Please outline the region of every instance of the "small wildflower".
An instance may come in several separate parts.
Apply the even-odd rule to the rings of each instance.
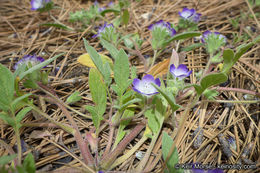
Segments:
[[[165,22],[162,20],[161,20],[157,22],[156,23],[149,26],[148,29],[151,30],[152,34],[152,46],[153,50],[157,50],[162,48],[166,45],[168,40],[173,36],[177,33],[176,32],[174,28],[172,28],[170,23],[169,22]]]
[[[32,6],[31,10],[37,10],[44,7],[46,4],[50,2],[50,0],[31,0],[31,8]]]
[[[133,90],[141,94],[148,96],[153,95],[158,93],[157,89],[154,87],[153,87],[151,83],[153,83],[160,87],[161,83],[159,79],[160,78],[154,79],[154,77],[153,76],[148,74],[149,75],[145,75],[142,79],[143,80],[141,80],[137,78],[136,77],[133,81]]]
[[[168,22],[165,22],[162,20],[159,21],[154,24],[152,24],[147,28],[152,31],[157,29],[164,30],[171,36],[174,36],[176,33],[175,29],[170,26],[172,25]]]
[[[107,24],[105,21],[105,24],[99,28],[98,33],[92,36],[92,38],[100,37],[102,33],[104,33],[110,30],[114,30],[114,27],[112,23],[111,24]]]
[[[38,64],[39,64],[45,60],[41,57],[38,57],[34,55],[33,56],[29,55],[26,55],[15,64],[14,69],[16,70],[21,66],[24,64],[27,64],[25,65],[29,68],[30,66],[34,66]]]
[[[205,31],[202,35],[201,40],[203,43],[207,42],[208,39],[210,39],[208,38],[212,36],[213,37],[220,40],[223,40],[224,43],[226,43],[226,37],[218,32]]]
[[[198,23],[200,19],[201,14],[200,13],[196,13],[195,9],[191,8],[193,9],[183,8],[184,9],[180,12],[179,13],[180,17],[184,19],[185,20],[187,20],[191,22]]]
[[[170,67],[170,71],[171,73],[175,78],[182,79],[189,76],[192,72],[192,70],[189,71],[186,65],[182,64],[181,64],[176,68],[174,64],[173,63]]]

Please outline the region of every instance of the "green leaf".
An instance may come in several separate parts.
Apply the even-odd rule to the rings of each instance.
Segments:
[[[53,27],[66,30],[69,30],[74,31],[72,29],[63,24],[53,23],[46,23],[44,24],[40,24],[40,26],[44,26]]]
[[[92,60],[102,75],[103,74],[104,74],[103,64],[102,60],[100,56],[94,48],[90,46],[89,45],[86,39],[84,38],[83,37],[85,48],[89,54]]]
[[[24,160],[23,165],[23,166],[27,173],[34,173],[36,172],[36,168],[34,158],[32,154],[30,153],[29,153]]]
[[[226,82],[228,80],[228,76],[224,73],[211,73],[213,74],[206,75],[201,81],[201,86],[203,90],[203,91],[208,88],[214,85],[216,85]]]
[[[0,109],[6,111],[9,109],[14,96],[14,90],[15,92],[14,83],[14,77],[11,71],[7,68],[1,64],[0,65],[0,100]]]
[[[123,49],[122,48],[119,52],[115,61],[114,68],[114,78],[116,83],[120,89],[121,90],[121,94],[125,91],[128,86],[126,85],[128,82],[129,77],[130,75],[129,62],[127,54],[125,53]]]
[[[106,87],[101,75],[97,69],[93,68],[92,68],[89,73],[89,86],[92,97],[92,99],[94,102],[96,106],[96,111],[99,118],[99,120],[101,120],[103,119],[103,115],[105,112],[106,108],[107,98]]]
[[[25,76],[31,73],[36,70],[38,70],[47,65],[59,57],[65,54],[66,53],[63,53],[59,54],[47,60],[46,60],[43,62],[34,66],[26,71],[21,73],[20,75],[19,73],[19,76],[20,80],[24,78],[24,76]]]
[[[103,67],[104,67],[104,78],[105,82],[107,85],[108,87],[110,85],[112,81],[111,74],[111,70],[109,62],[106,62]]]
[[[120,11],[121,10],[113,9],[109,8],[111,9],[106,9],[101,12],[100,15],[105,16],[106,13],[111,13],[112,11],[115,15],[119,15]]]
[[[11,105],[12,105],[12,108],[15,109],[16,105],[20,103],[18,102],[20,102],[26,98],[32,95],[32,93],[28,93],[23,95],[19,97],[18,97],[13,101]],[[15,111],[16,110],[14,110],[14,111]]]
[[[173,144],[173,139],[165,132],[163,132],[162,143],[162,150],[163,158],[165,161],[167,157]],[[184,172],[181,170],[177,170],[175,167],[175,163],[176,165],[179,161],[179,158],[177,148],[175,147],[173,152],[166,164],[169,171],[167,171],[171,173]]]
[[[157,90],[157,91],[161,93],[163,97],[167,100],[171,107],[173,112],[180,108],[181,106],[177,104],[175,104],[175,100],[172,94],[173,93],[170,93],[167,91],[162,90],[161,88],[154,84],[152,84]]]
[[[192,84],[192,85],[195,89],[198,95],[201,95],[203,92],[204,91],[202,87],[201,86],[196,84]]]
[[[143,99],[136,98],[134,99],[133,99],[122,105],[121,107],[115,106],[113,107],[120,109],[118,110],[122,111],[128,107],[129,105],[139,102],[143,101],[141,100]]]
[[[148,119],[148,125],[151,130],[153,133],[154,134],[156,134],[160,128],[160,124],[153,109],[149,109],[144,113],[145,117],[149,118]]]
[[[194,44],[193,44],[189,46],[185,47],[181,49],[181,52],[184,52],[182,51],[187,52],[193,50],[202,46],[204,44],[202,43],[196,43]]]
[[[225,73],[227,73],[232,66],[233,64],[234,53],[233,50],[229,49],[225,50],[224,50],[223,54],[223,58],[224,60],[222,72]]]
[[[163,46],[164,47],[166,46],[171,42],[175,40],[181,40],[191,38],[198,36],[202,35],[201,34],[200,32],[183,32],[185,33],[177,34],[168,40]]]
[[[15,154],[11,155],[7,155],[3,156],[0,157],[0,165],[6,165],[7,164],[15,158],[16,158],[17,155]]]
[[[32,108],[31,107],[27,107],[25,108],[24,108],[20,111],[19,112],[16,116],[16,117],[15,120],[16,118],[16,123],[20,123],[24,117],[28,112],[32,110]]]
[[[95,107],[88,105],[87,106],[86,104],[85,109],[91,113],[93,123],[96,128],[97,132],[98,131],[100,124],[100,120],[97,112]]]
[[[13,127],[17,126],[16,125],[15,120],[7,114],[6,114],[2,112],[1,114],[0,112],[0,119],[4,120],[7,124]]]
[[[206,89],[203,94],[207,97],[207,99],[211,100],[215,100],[215,98],[213,97],[215,97],[220,93],[218,91],[214,90]]]
[[[127,25],[129,21],[130,15],[129,16],[129,12],[126,8],[123,12],[122,17],[122,24],[126,26],[127,26]]]
[[[73,93],[67,98],[66,103],[74,103],[79,101],[83,98],[80,96],[80,92],[78,91],[76,91]]]
[[[111,55],[114,59],[115,61],[119,52],[114,46],[114,45],[105,40],[101,38],[100,41],[101,39],[101,43],[104,48],[108,50]]]
[[[120,124],[117,134],[114,146],[114,149],[121,140],[122,140],[126,133],[126,131],[124,130],[127,125],[128,125],[131,120],[125,120],[127,121],[122,121]],[[131,109],[126,109],[123,114],[122,117],[122,119],[129,118],[133,117],[134,115],[134,111],[130,110]]]

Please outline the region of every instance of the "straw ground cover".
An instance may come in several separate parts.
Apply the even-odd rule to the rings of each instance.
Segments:
[[[142,169],[145,172],[161,172],[165,166],[165,161],[162,156],[162,145],[163,131],[167,132],[175,141],[175,145],[178,149],[179,163],[199,163],[211,165],[222,165],[233,164],[252,165],[253,169],[243,170],[239,172],[259,172],[260,162],[260,144],[259,135],[260,131],[259,108],[259,82],[260,68],[259,59],[260,53],[259,44],[256,44],[243,55],[233,67],[230,73],[228,82],[214,88],[220,93],[214,100],[200,99],[188,113],[181,135],[176,135],[185,108],[192,97],[185,97],[181,94],[176,99],[177,104],[183,106],[174,113],[174,117],[165,121],[156,141],[142,138],[144,131],[140,128],[141,133],[131,140],[118,158],[126,154],[130,151],[134,151],[129,158],[116,161],[113,171],[131,172],[140,166],[142,158],[137,158],[136,153],[144,155],[149,149],[153,149]],[[83,41],[84,37],[99,53],[111,56],[107,50],[102,47],[99,40],[92,37],[97,26],[104,25],[104,20],[108,22],[114,18],[113,13],[109,13],[103,18],[83,27],[80,22],[69,23],[69,13],[88,8],[95,2],[87,1],[54,1],[54,4],[59,7],[49,12],[40,13],[31,10],[29,1],[2,1],[0,3],[0,62],[11,70],[17,61],[27,54],[41,56],[46,60],[60,53],[65,53],[46,67],[50,70],[49,81],[49,86],[53,88],[59,99],[65,101],[70,95],[76,91],[80,92],[81,100],[73,104],[66,104],[66,108],[70,113],[83,137],[95,132],[91,114],[85,109],[85,105],[93,105],[89,84],[89,68],[77,62],[77,58],[86,52]],[[167,21],[176,24],[179,19],[178,11],[181,11],[184,7],[195,8],[197,12],[201,13],[201,20],[198,25],[200,33],[209,30],[219,32],[227,37],[227,43],[222,49],[234,49],[243,43],[248,43],[258,36],[260,32],[259,18],[260,14],[260,6],[256,6],[256,1],[240,0],[219,0],[211,1],[205,0],[195,1],[156,1],[149,0],[145,1],[131,1],[128,9],[130,16],[127,26],[116,27],[123,36],[132,33],[138,33],[143,41],[141,48],[136,45],[131,49],[123,44],[118,45],[128,53],[131,66],[136,66],[138,75],[142,76],[147,73],[155,75],[164,73],[160,68],[172,55],[172,48],[178,49],[180,60],[193,72],[186,80],[193,85],[198,77],[197,72],[205,68],[207,61],[207,54],[203,46],[188,51],[184,51],[187,46],[199,42],[199,38],[189,39],[169,46],[158,57],[155,62],[155,70],[148,72],[144,61],[153,54],[148,26],[160,20]],[[68,133],[55,124],[40,115],[37,111],[32,111],[23,118],[20,132],[24,157],[30,152],[34,155],[37,170],[43,172],[53,171],[82,172],[82,167],[86,171],[88,166],[84,162],[74,136]],[[46,99],[41,90],[22,89],[26,92],[31,92],[39,96],[33,103],[56,121],[65,124],[71,124],[64,112],[64,107],[60,106],[51,98]],[[117,127],[111,134],[110,122],[113,111],[111,104],[108,100],[104,119],[100,124],[98,136],[98,153],[107,153],[107,147],[115,142]],[[16,153],[17,145],[14,129],[1,120],[1,143],[0,156]],[[141,115],[131,121],[127,128],[128,134],[139,124],[148,123],[141,110],[136,110],[135,114]],[[203,132],[202,143],[196,141],[201,132],[193,133],[198,129]],[[66,27],[58,28],[45,23],[55,23]],[[103,7],[107,5],[108,1],[103,1],[98,4]],[[225,172],[233,172],[238,170],[225,168]],[[115,99],[117,94],[113,93],[110,99]],[[212,71],[222,67],[212,66]],[[233,156],[227,156],[230,150]],[[234,143],[227,141],[232,138]],[[199,145],[194,145],[195,140]],[[93,157],[98,154],[93,152]]]

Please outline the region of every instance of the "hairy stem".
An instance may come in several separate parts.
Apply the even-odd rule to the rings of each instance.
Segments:
[[[77,125],[73,118],[69,112],[64,105],[66,104],[56,96],[55,92],[50,89],[46,86],[42,85],[43,84],[38,83],[40,89],[45,92],[45,93],[51,97],[56,104],[56,105],[60,107],[60,108],[67,118],[72,126],[74,128],[75,132],[74,136],[76,141],[78,145],[85,163],[91,165],[95,164],[94,163],[94,159],[90,152],[88,147],[85,144],[85,142],[81,135]],[[51,92],[48,91],[51,90]],[[55,94],[52,94],[53,93]]]
[[[162,125],[163,127],[164,118],[162,118],[158,121],[160,121],[159,124],[160,122],[160,127],[158,131],[153,137],[150,145],[147,151],[146,152],[146,153],[142,160],[139,164],[135,170],[137,172],[142,172],[142,169],[143,171],[147,163],[153,149],[159,135],[161,131]]]
[[[114,150],[105,156],[100,162],[100,166],[105,169],[109,169],[113,162],[114,162],[118,155],[122,153],[126,147],[141,131],[145,126],[145,124],[141,123],[140,122],[131,132],[131,133],[126,136],[118,145],[115,150]]]
[[[18,165],[21,165],[22,157],[22,151],[21,140],[19,132],[19,129],[16,125],[15,130],[15,134],[17,142],[17,146],[18,156]]]

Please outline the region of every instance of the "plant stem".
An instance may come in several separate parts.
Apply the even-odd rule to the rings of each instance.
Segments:
[[[140,148],[140,146],[149,138],[144,135],[142,137],[135,146],[130,149],[132,150],[130,150],[125,154],[117,159],[112,165],[110,168],[112,169],[116,167],[125,161],[135,153],[138,148]]]
[[[140,122],[131,132],[131,133],[126,136],[118,145],[115,150],[114,150],[105,156],[100,162],[100,166],[104,169],[109,169],[114,161],[115,161],[116,157],[123,152],[126,147],[141,131],[145,126],[145,124],[141,123]]]
[[[81,135],[81,134],[77,125],[73,118],[69,112],[64,105],[65,105],[65,103],[57,97],[55,92],[50,89],[46,86],[45,86],[40,83],[38,83],[39,89],[40,89],[48,95],[49,95],[51,100],[52,98],[58,107],[59,106],[62,111],[65,115],[75,131],[74,135],[77,145],[78,145],[85,163],[86,164],[93,166],[94,162],[94,159],[90,152],[88,147],[87,147],[85,142]],[[55,94],[52,94],[53,93]]]
[[[166,165],[166,164],[170,158],[176,146],[176,148],[177,148],[179,144],[180,140],[179,140],[182,134],[183,132],[184,134],[184,126],[189,114],[188,114],[190,109],[196,104],[200,97],[200,95],[197,95],[193,101],[189,103],[189,104],[186,108],[182,116],[181,117],[180,123],[179,127],[177,131],[175,140],[173,141],[173,145],[171,147],[169,152],[163,165],[163,169],[161,170],[164,170]],[[193,98],[194,97],[190,98],[193,99]]]
[[[31,104],[28,104],[28,106],[32,108],[32,109],[38,113],[43,116],[54,124],[58,126],[67,132],[73,135],[75,134],[75,129],[74,129],[71,127],[67,125],[63,124],[59,122],[56,122],[55,120],[48,116],[49,115],[43,112],[37,107]]]
[[[252,95],[256,96],[260,98],[260,93],[253,91],[248,90],[239,88],[235,88],[221,87],[214,87],[211,89],[216,89],[218,91],[230,91],[243,93]]]
[[[154,50],[154,55],[151,63],[150,68],[153,67],[154,64],[157,57],[157,50]]]
[[[22,151],[21,140],[19,132],[19,127],[18,129],[17,124],[15,128],[14,127],[17,144],[18,156],[18,165],[21,165],[22,157]]]
[[[137,172],[142,172],[144,169],[150,156],[156,142],[159,135],[161,131],[162,125],[163,127],[164,117],[159,120],[160,121],[159,124],[160,122],[160,127],[157,132],[153,137],[150,145],[147,151],[146,152],[146,153],[142,160],[139,164],[135,170]]]

